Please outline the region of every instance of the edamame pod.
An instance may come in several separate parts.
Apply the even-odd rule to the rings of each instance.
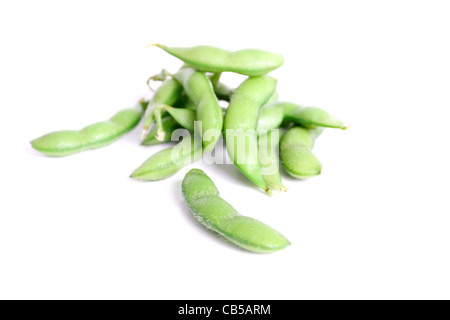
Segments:
[[[183,68],[173,77],[181,84],[190,100],[197,106],[196,115],[197,124],[201,126],[201,130],[198,128],[202,135],[203,145],[206,152],[212,151],[217,143],[221,135],[223,124],[223,116],[222,111],[209,79],[206,75],[191,68]]]
[[[192,169],[186,175],[182,183],[182,192],[189,207],[193,212],[196,218],[206,227],[218,233],[236,245],[249,251],[265,253],[277,251],[285,248],[291,244],[284,236],[264,223],[249,217],[242,216],[227,202],[219,196],[219,192],[213,182],[202,170],[196,169]]]
[[[130,177],[137,180],[150,181],[155,181],[164,179],[169,177],[181,170],[184,166],[201,158],[202,154],[202,146],[201,139],[197,138],[193,135],[186,136],[174,147],[162,150],[163,151],[158,152],[152,156],[133,172]]]
[[[298,127],[294,127],[287,132],[281,139],[280,146],[280,156],[282,164],[288,173],[295,178],[300,179],[306,179],[315,176],[320,175],[322,169],[322,165],[314,155],[311,150],[314,144],[314,133],[305,128]]]
[[[289,122],[293,122],[304,127],[313,129],[318,127],[322,127],[343,129],[347,129],[349,127],[344,126],[343,122],[322,109],[315,107],[307,107],[288,102],[279,102],[273,105],[284,107],[284,120]]]
[[[144,129],[142,137],[142,140],[144,140],[150,128],[150,126],[154,120],[154,112],[157,107],[161,105],[173,105],[180,97],[183,91],[181,86],[176,80],[172,79],[166,79],[161,85],[155,92],[149,104],[144,116]]]
[[[160,48],[198,70],[204,72],[211,72],[215,73],[228,72],[233,72],[244,75],[253,76],[259,76],[264,75],[278,68],[284,63],[284,59],[282,55],[272,53],[267,51],[256,49],[246,49],[233,52],[210,46],[198,46],[189,48],[171,47],[160,44],[154,44]]]
[[[211,82],[215,93],[218,99],[229,102],[230,98],[234,91],[233,89],[229,87],[225,84],[219,81],[221,73],[216,73],[209,76]],[[167,70],[163,69],[160,74],[153,75],[149,78],[148,83],[153,80],[154,81],[162,81],[166,80],[169,75]],[[183,105],[184,98],[180,98],[173,106],[176,107],[177,103],[178,105],[180,100]],[[181,68],[186,68],[189,67],[185,65]]]
[[[258,131],[265,130],[270,130],[278,128],[282,124],[284,116],[284,110],[283,106],[275,105],[269,105],[263,107],[260,112],[257,127]]]
[[[166,139],[168,134],[171,135],[173,131],[171,126],[175,127],[173,129],[179,128],[180,126],[190,131],[194,131],[194,124],[196,112],[195,110],[182,108],[176,108],[165,106],[159,110],[161,113],[166,112],[171,115],[160,119],[157,123],[161,120],[161,124],[153,127],[144,141],[151,141],[153,142],[157,140],[155,136],[159,136],[164,137],[164,141],[171,141]],[[283,108],[280,106],[270,106],[262,108],[258,119],[257,130],[258,135],[261,133],[278,128],[282,122],[283,118]],[[163,134],[157,134],[157,128],[161,125]],[[160,117],[156,111],[155,113],[156,120]],[[148,145],[148,143],[143,143],[143,145]],[[150,144],[157,144],[156,142]]]
[[[177,108],[168,107],[166,110],[182,127],[192,132],[194,131],[194,123],[196,119],[195,112],[195,111],[189,109]]]
[[[256,132],[260,110],[263,105],[269,100],[275,90],[277,82],[275,79],[269,76],[262,76],[260,77],[251,77],[244,81],[236,90],[232,97],[226,113],[224,126],[226,138],[226,144],[228,153],[233,162],[239,170],[255,184],[267,192],[270,191],[261,173],[261,167],[258,150],[257,134]]]
[[[78,131],[60,131],[51,133],[31,141],[32,147],[36,150],[47,155],[58,157],[71,155],[89,149],[96,149],[110,144],[126,133],[132,130],[139,122],[148,103],[141,100],[135,108],[126,109],[119,112],[107,121],[93,124],[86,127]]]
[[[269,186],[269,188],[283,191],[287,191],[287,188],[283,184],[281,178],[279,164],[279,157],[278,153],[280,136],[280,130],[271,130],[264,134],[260,135],[258,138],[259,151],[261,166],[261,172],[267,185]]]

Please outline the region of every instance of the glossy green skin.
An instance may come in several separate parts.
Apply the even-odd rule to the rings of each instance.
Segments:
[[[196,119],[196,111],[188,109],[180,108],[172,108],[170,107],[166,109],[166,110],[173,118],[176,122],[184,128],[192,132],[194,131],[194,123]]]
[[[175,108],[166,108],[166,110],[170,117],[162,118],[163,125],[163,129],[165,132],[165,136],[172,133],[175,129],[182,127],[190,131],[194,131],[194,124],[196,111],[191,109]],[[257,127],[257,133],[261,132],[265,134],[267,130],[277,129],[280,125],[283,119],[283,108],[278,106],[270,107],[271,106],[262,108],[259,117]],[[154,137],[158,128],[153,127],[144,141],[142,145],[149,145],[144,143],[147,141],[152,141],[152,144],[156,144],[158,140]],[[170,141],[170,139],[163,141]]]
[[[214,89],[214,91],[218,99],[221,100],[229,102],[231,96],[234,92],[234,89],[233,89],[229,87],[225,84],[221,82],[220,83],[218,78],[216,77],[220,74],[214,74],[210,76],[210,79]],[[149,80],[158,81],[162,81],[166,80],[167,76],[167,73],[161,73],[162,74],[155,75],[149,78]],[[181,95],[184,96],[172,105],[176,107],[179,102],[184,105],[185,95]],[[214,84],[213,81],[217,81]],[[168,71],[162,70],[166,72]]]
[[[274,104],[274,106],[279,106],[284,108],[284,120],[289,122],[293,122],[302,126],[313,129],[313,128],[322,127],[344,129],[346,129],[342,121],[331,115],[325,111],[321,109],[314,107],[307,107],[288,102],[279,102]]]
[[[225,116],[224,128],[226,136],[226,143],[228,154],[238,169],[248,178],[259,187],[266,191],[269,189],[261,173],[261,168],[258,150],[258,144],[256,131],[261,107],[267,102],[275,91],[277,82],[274,78],[267,76],[251,77],[246,80],[236,89],[235,93],[232,97]],[[245,148],[242,147],[242,141],[245,145]]]
[[[257,49],[248,49],[232,52],[218,48],[209,46],[198,46],[189,48],[169,47],[158,43],[157,46],[191,66],[200,71],[217,73],[226,72],[233,72],[244,75],[253,76],[259,76],[264,75],[278,68],[284,63],[284,59],[282,55],[277,54]]]
[[[145,102],[139,102],[135,108],[124,109],[116,114],[107,121],[96,123],[88,126],[78,131],[61,131],[53,132],[31,141],[31,144],[34,149],[49,156],[59,157],[71,155],[85,150],[98,148],[106,146],[112,143],[137,126],[141,118],[147,103]]]
[[[282,124],[284,116],[284,110],[283,106],[273,105],[275,106],[269,105],[263,107],[260,112],[257,126],[258,130],[270,130],[278,128]]]
[[[203,143],[206,152],[212,151],[220,138],[223,125],[223,113],[208,77],[203,73],[190,68],[183,68],[174,77],[181,84],[184,89],[186,94],[197,108],[196,113],[196,121],[201,123],[201,128]],[[207,133],[211,136],[208,136],[204,133]]]
[[[154,112],[157,107],[161,105],[172,105],[181,97],[183,90],[179,83],[173,79],[166,79],[161,85],[155,92],[144,115],[144,130],[148,130],[154,119]]]
[[[278,251],[287,247],[291,244],[282,234],[263,223],[252,218],[242,216],[227,202],[221,198],[215,185],[209,177],[202,171],[198,169],[192,169],[185,177],[182,183],[182,192],[189,207],[193,212],[196,218],[205,226],[223,236],[233,243],[240,247],[253,252],[259,252],[264,253]]]
[[[258,137],[259,152],[261,165],[261,171],[263,176],[266,183],[271,189],[283,191],[287,191],[286,187],[282,183],[280,172],[278,151],[281,132],[278,130],[272,130]]]
[[[144,181],[155,181],[165,179],[180,171],[184,166],[201,158],[202,154],[202,144],[200,139],[192,135],[186,137],[174,147],[172,148],[165,149],[153,155],[131,174],[131,178]]]
[[[164,139],[160,140],[156,139],[157,131],[159,129],[157,126],[153,126],[152,128],[144,139],[141,143],[141,145],[147,146],[160,144],[170,142],[172,137],[172,135],[175,130],[180,128],[180,126],[177,121],[171,117],[164,117],[162,120],[162,129],[164,132]]]
[[[313,132],[305,128],[298,127],[294,127],[287,132],[281,139],[280,146],[280,155],[281,161],[286,171],[293,177],[299,179],[305,179],[320,175],[322,169],[322,165],[314,155],[311,150],[314,144],[315,137]]]
[[[225,84],[221,82],[219,82],[215,85],[213,85],[213,88],[218,100],[221,100],[229,102],[231,97],[235,90],[229,87]],[[181,107],[185,108],[186,107],[193,106],[193,104],[185,94],[181,94],[183,95],[171,106],[176,107]]]

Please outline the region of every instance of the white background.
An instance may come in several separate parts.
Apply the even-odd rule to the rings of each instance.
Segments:
[[[0,138],[2,147],[0,173],[0,298],[91,299],[389,299],[450,298],[449,136],[450,96],[450,9],[447,1],[146,1],[2,1],[0,5]],[[144,48],[155,41],[174,46],[213,45],[233,50],[256,47],[284,54],[285,65],[272,74],[279,80],[280,99],[322,107],[352,126],[349,131],[329,130],[317,141],[315,152],[325,167],[321,176],[301,182],[285,177],[289,192],[268,197],[253,187],[233,166],[207,166],[197,162],[166,181],[145,183],[128,179],[129,174],[153,153],[166,146],[142,147],[138,145],[141,127],[109,147],[64,158],[47,158],[32,150],[28,141],[50,131],[76,128],[111,117],[117,110],[131,106],[142,96],[151,97],[144,80],[164,67],[175,72],[181,63],[157,48]],[[232,246],[196,223],[182,200],[180,185],[186,171],[193,167],[203,168],[217,185],[223,197],[242,213],[263,221],[283,233],[293,245],[275,254],[251,254]],[[236,86],[243,78],[226,75],[224,81]]]

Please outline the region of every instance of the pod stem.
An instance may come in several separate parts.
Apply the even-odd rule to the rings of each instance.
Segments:
[[[147,48],[155,46],[161,48],[167,47],[165,45],[156,43],[152,43],[154,44],[150,44],[146,45],[146,49]]]
[[[151,83],[153,76],[149,78],[148,79],[146,82],[146,83],[149,88],[151,92],[155,92],[156,91],[152,88]]]
[[[160,141],[163,141],[165,138],[166,133],[165,132],[163,128],[162,119],[162,113],[172,107],[164,104],[163,105],[159,105],[159,106],[155,108],[154,113],[157,130],[156,139]]]
[[[148,118],[145,118],[144,128],[141,137],[142,142],[146,137],[147,136],[154,118],[154,109],[153,111],[147,110],[148,113],[150,111]]]
[[[148,78],[146,82],[147,84],[147,85],[152,92],[155,92],[151,85],[151,81],[164,81],[168,78],[166,77],[173,77],[173,74],[171,73],[166,69],[162,69],[160,73],[158,74],[153,75]]]
[[[148,99],[146,102],[145,98],[141,98],[138,103],[138,104],[142,109],[143,113],[144,112],[147,110],[149,103]]]
[[[214,89],[215,88],[216,88],[219,81],[221,77],[222,73],[220,72],[218,73],[214,73],[210,78],[211,83]]]
[[[282,185],[269,185],[269,188],[272,189],[279,191],[286,192],[288,191],[288,188],[286,186]]]
[[[146,137],[149,131],[149,126],[144,126],[143,133],[142,131],[141,137],[141,141],[143,141]]]

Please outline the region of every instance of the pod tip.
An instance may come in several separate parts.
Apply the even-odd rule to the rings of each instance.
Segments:
[[[164,141],[166,133],[162,130],[160,129],[159,128],[157,132],[156,139],[159,141]]]
[[[147,136],[148,131],[149,127],[147,126],[145,126],[143,131],[141,135],[141,141],[143,141]]]
[[[137,169],[136,169],[130,174],[129,178],[136,180],[143,180],[141,179],[142,173],[139,169],[141,169],[139,168]]]
[[[155,46],[161,48],[165,47],[164,46],[164,45],[156,43],[152,43],[154,44],[150,44],[146,45],[146,49],[147,48]]]

